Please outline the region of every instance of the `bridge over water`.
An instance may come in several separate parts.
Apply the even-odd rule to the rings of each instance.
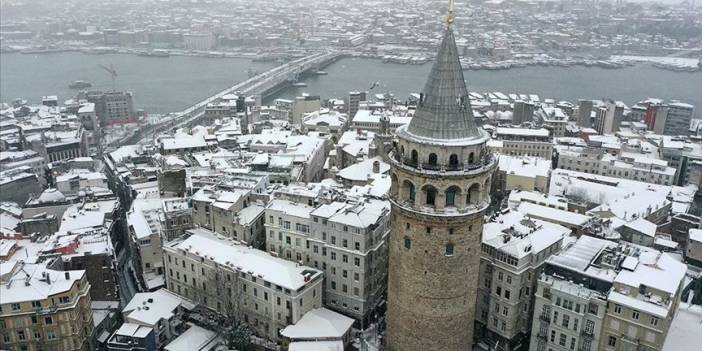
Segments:
[[[323,52],[317,53],[285,63],[236,84],[191,106],[180,112],[172,113],[161,122],[144,125],[129,137],[113,142],[110,146],[117,147],[136,143],[142,140],[150,138],[164,131],[178,129],[198,120],[204,115],[205,107],[209,104],[216,101],[226,95],[236,93],[247,96],[258,95],[263,97],[273,92],[296,77],[314,69],[319,69],[334,61],[344,53],[336,52]]]

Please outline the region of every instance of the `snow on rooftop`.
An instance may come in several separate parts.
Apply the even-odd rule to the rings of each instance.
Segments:
[[[643,218],[639,218],[635,220],[624,225],[630,228],[650,237],[654,237],[657,229],[657,225]]]
[[[689,231],[689,239],[692,241],[694,241],[702,243],[702,229],[698,229],[692,228]]]
[[[74,284],[81,279],[85,274],[85,270],[58,271],[49,269],[45,266],[41,264],[33,264],[16,261],[0,262],[0,271],[3,275],[14,271],[14,274],[8,279],[8,283],[3,283],[0,287],[0,296],[3,304],[16,303],[29,301],[42,300],[69,291]]]
[[[316,276],[323,273],[313,268],[296,264],[296,263],[272,256],[265,252],[237,244],[224,237],[203,229],[193,229],[188,231],[191,235],[182,241],[174,241],[172,248],[184,250],[201,257],[205,257],[231,269],[237,270],[240,266],[242,272],[251,272],[261,279],[288,289],[297,290],[304,286]],[[305,280],[305,273],[313,275],[310,280]]]
[[[544,177],[548,177],[552,166],[551,161],[539,157],[517,156],[501,155],[499,157],[499,163],[498,168],[508,174],[506,175],[516,175],[526,177],[534,177],[539,176]]]
[[[640,263],[634,271],[622,270],[615,279],[615,282],[620,283],[638,289],[641,284],[650,287],[666,292],[672,295],[677,291],[685,275],[687,269],[686,265],[676,260],[668,254],[659,252],[655,250],[640,253],[639,259]]]
[[[517,128],[497,127],[495,131],[496,131],[496,135],[528,136],[545,137],[549,137],[549,132],[546,128],[537,129],[521,128]]]
[[[282,336],[295,340],[305,340],[341,338],[350,330],[354,322],[353,319],[328,309],[322,307],[308,311],[296,324],[288,326],[280,331]]]
[[[337,174],[338,176],[344,179],[352,181],[368,181],[373,174],[373,166],[375,162],[379,162],[379,173],[387,173],[390,169],[390,165],[382,161],[382,157],[378,156],[373,158],[367,159],[357,163],[355,163],[341,170]]]
[[[165,289],[161,289],[154,292],[139,293],[135,294],[127,305],[123,308],[122,313],[125,317],[125,321],[150,326],[156,326],[162,318],[166,320],[173,316],[178,308],[192,309],[194,306],[192,302]]]
[[[526,215],[547,221],[557,223],[563,223],[575,226],[584,226],[592,217],[585,215],[559,209],[548,207],[527,202],[523,202],[518,206],[518,211]]]
[[[606,240],[596,238],[588,236],[581,236],[578,240],[569,247],[548,259],[550,263],[565,267],[576,271],[585,273],[587,271],[591,264],[601,251],[610,246],[615,246],[615,244]]]
[[[207,351],[212,349],[218,344],[219,340],[216,333],[193,324],[189,323],[190,327],[167,345],[165,347],[164,351]]]
[[[521,258],[533,253],[537,254],[546,248],[554,244],[570,234],[570,230],[560,225],[551,223],[536,219],[529,219],[522,212],[511,211],[484,225],[483,232],[482,242],[516,258]]]
[[[310,218],[310,214],[314,209],[314,208],[305,204],[295,202],[284,199],[275,199],[270,201],[267,207],[268,209],[282,212],[288,215],[301,218]]]

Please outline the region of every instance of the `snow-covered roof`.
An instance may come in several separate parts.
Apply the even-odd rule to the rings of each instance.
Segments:
[[[499,170],[507,173],[507,175],[514,175],[526,177],[534,177],[539,176],[544,177],[548,177],[552,166],[551,161],[539,157],[519,156],[499,155],[499,162],[498,166]]]
[[[274,257],[263,251],[240,245],[231,240],[204,229],[192,229],[187,231],[192,235],[181,241],[175,241],[169,244],[172,248],[186,251],[190,253],[216,262],[233,270],[240,270],[244,272],[251,272],[259,278],[270,283],[295,291],[306,285],[308,281],[314,280],[316,276],[321,275],[321,271],[279,258]],[[305,279],[305,275],[309,275],[310,279]]]
[[[702,243],[702,229],[698,229],[692,228],[689,231],[689,240],[697,242]]]
[[[308,311],[296,324],[288,326],[280,331],[282,336],[295,340],[303,340],[326,339],[337,338],[341,339],[350,329],[354,322],[353,319],[328,309],[322,307]]]
[[[685,275],[687,269],[686,265],[676,260],[669,254],[650,249],[648,251],[642,252],[639,257],[639,263],[634,271],[621,270],[614,281],[637,289],[642,285],[666,292],[672,295],[677,291]]]
[[[657,229],[657,225],[643,218],[639,218],[635,220],[624,225],[625,226],[650,237],[654,237]]]
[[[117,331],[115,331],[115,335],[127,336],[135,338],[142,339],[149,335],[153,330],[153,328],[134,323],[130,323],[126,322],[128,323],[123,323]]]
[[[367,159],[357,163],[355,163],[345,168],[340,170],[337,174],[341,178],[352,181],[368,181],[373,174],[373,166],[375,162],[379,162],[379,173],[387,173],[390,169],[390,165],[382,161],[382,157],[378,156],[373,158]]]
[[[498,136],[506,135],[515,136],[524,136],[545,137],[549,137],[549,131],[543,128],[539,129],[519,128],[496,127],[495,131]]]
[[[0,272],[4,275],[13,271],[13,275],[7,279],[8,282],[0,285],[0,295],[2,304],[16,303],[30,301],[43,300],[56,295],[69,291],[74,284],[81,279],[85,274],[85,270],[58,271],[50,269],[41,264],[33,264],[16,261],[0,262]],[[47,276],[50,282],[47,282]]]
[[[570,233],[570,229],[557,224],[551,223],[536,219],[530,219],[520,212],[512,211],[508,213],[500,216],[493,221],[484,224],[483,230],[482,243],[495,248],[518,259],[534,253],[537,254],[548,247],[560,241]]]
[[[218,345],[219,340],[216,333],[193,324],[190,324],[189,328],[175,339],[165,346],[165,351],[207,351],[212,349]]]
[[[555,223],[563,223],[575,226],[584,226],[592,217],[585,215],[559,209],[539,205],[528,202],[523,202],[518,206],[518,211],[531,217]]]
[[[302,218],[310,218],[310,214],[314,209],[314,208],[305,204],[295,202],[284,199],[275,199],[270,201],[267,207],[268,209],[282,212],[288,215],[297,217]]]
[[[167,320],[173,316],[178,308],[191,309],[194,307],[193,303],[165,289],[161,289],[154,292],[139,293],[135,294],[127,305],[123,308],[122,313],[125,317],[125,321],[153,327],[162,319]]]

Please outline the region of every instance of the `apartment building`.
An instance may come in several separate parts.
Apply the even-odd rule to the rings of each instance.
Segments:
[[[511,211],[485,224],[482,239],[478,294],[476,305],[476,329],[481,341],[493,347],[498,347],[502,350],[515,350],[527,347],[532,323],[533,297],[539,276],[543,265],[550,255],[559,251],[564,238],[569,235],[570,230],[562,226],[529,218],[522,213]]]
[[[614,242],[587,236],[582,237],[548,260],[538,283],[533,320],[531,350],[660,350],[663,344],[677,307],[686,267],[667,254],[633,245]]]
[[[662,160],[641,154],[625,153],[618,155],[611,154],[600,148],[591,148],[569,147],[567,148],[560,148],[557,152],[558,157],[557,162],[559,168],[582,172],[616,177],[663,185],[673,185],[675,181],[676,169],[668,166],[668,161]]]
[[[324,301],[326,307],[360,320],[367,320],[382,301],[387,282],[387,237],[389,233],[389,217],[390,205],[388,201],[361,197],[351,197],[343,201],[335,201],[315,206],[279,198],[271,201],[266,209],[266,242],[268,250],[285,259],[306,264],[325,271]]]
[[[129,302],[122,310],[122,318],[124,322],[110,337],[107,343],[108,351],[121,351],[162,350],[167,344],[185,331],[187,326],[183,321],[185,312],[192,311],[196,306],[193,302],[166,289],[161,289],[153,292],[139,293],[135,294]]]
[[[238,318],[251,326],[257,335],[275,342],[280,338],[279,331],[287,325],[296,323],[306,312],[322,306],[322,295],[323,273],[316,269],[281,259],[262,251],[238,244],[232,239],[204,229],[192,229],[187,231],[187,235],[166,244],[163,248],[166,271],[166,281],[168,289],[186,297],[226,317]]]
[[[542,105],[540,109],[537,110],[536,115],[542,126],[547,129],[552,137],[560,137],[564,136],[566,127],[568,123],[568,117],[561,108],[548,105]]]
[[[549,258],[539,279],[535,295],[532,335],[529,350],[584,350],[595,351],[599,349],[599,344],[602,337],[602,328],[607,307],[607,293],[611,285],[611,279],[616,273],[604,254],[600,259],[600,254],[616,247],[616,243],[585,236],[582,236],[578,241],[567,246],[560,253]]]
[[[208,186],[202,188],[192,196],[192,212],[194,225],[205,228],[242,242],[258,247],[264,242],[263,236],[264,226],[263,220],[264,206],[253,202],[251,195],[254,190],[242,189],[221,189],[217,187]]]
[[[549,130],[543,128],[539,129],[497,127],[494,132],[493,139],[488,143],[488,147],[492,148],[494,151],[504,155],[517,156],[531,156],[538,157],[550,160],[552,156],[553,148]]]
[[[66,350],[77,350],[86,351],[93,350],[93,332],[94,328],[91,310],[90,285],[83,270],[66,271],[58,271],[46,268],[43,264],[33,264],[20,261],[9,261],[0,263],[0,337],[0,349],[13,351]]]

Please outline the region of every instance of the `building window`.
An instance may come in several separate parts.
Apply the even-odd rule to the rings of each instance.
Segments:
[[[654,317],[651,317],[650,324],[653,326],[657,326],[658,322],[658,318]]]
[[[447,245],[446,243],[445,254],[447,256],[453,256],[454,252],[454,246],[452,243],[448,243]]]
[[[616,347],[616,344],[617,338],[613,336],[609,336],[608,339],[608,346],[615,347]]]
[[[411,239],[409,237],[405,237],[404,240],[404,245],[407,250],[411,249]]]
[[[634,320],[638,320],[640,316],[640,315],[639,311],[633,310],[632,313],[632,317]]]
[[[621,305],[615,304],[614,308],[614,312],[618,314],[622,313],[621,312]]]

